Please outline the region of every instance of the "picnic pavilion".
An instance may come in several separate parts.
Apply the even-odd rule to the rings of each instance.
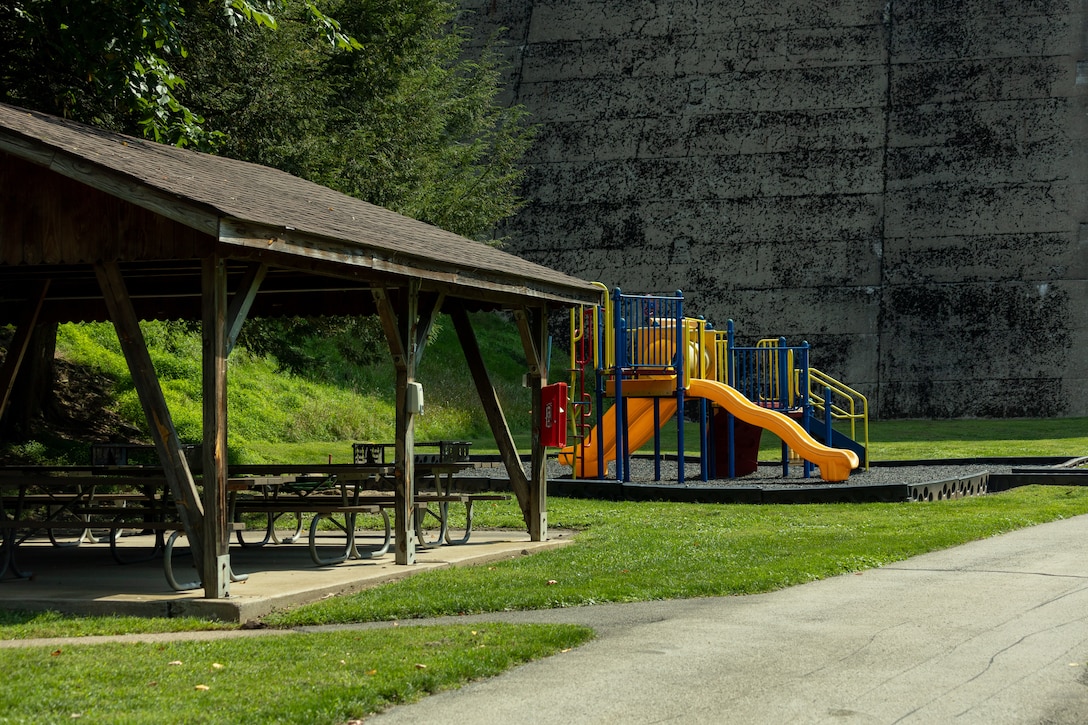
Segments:
[[[534,410],[538,410],[546,375],[547,322],[549,311],[602,300],[598,286],[271,168],[150,142],[0,103],[0,324],[14,325],[16,331],[0,372],[0,416],[8,405],[32,333],[39,324],[112,320],[142,405],[166,482],[189,540],[206,599],[229,597],[230,575],[227,500],[227,357],[244,321],[251,316],[379,315],[396,372],[395,479],[395,563],[409,566],[416,560],[413,512],[415,384],[418,363],[437,313],[451,317],[532,541],[547,539],[545,456],[539,421],[534,415],[530,475],[526,475],[477,345],[468,313],[483,310],[507,310],[518,327],[525,352]],[[202,332],[203,430],[200,487],[184,455],[138,324],[140,320],[200,320]]]

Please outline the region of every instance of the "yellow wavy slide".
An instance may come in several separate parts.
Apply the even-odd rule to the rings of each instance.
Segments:
[[[816,441],[793,419],[779,412],[768,409],[751,402],[735,389],[725,384],[705,379],[692,379],[686,396],[705,398],[720,405],[739,419],[767,430],[776,435],[803,458],[819,467],[821,478],[830,482],[847,481],[851,471],[859,466],[858,456],[852,450],[831,448]],[[606,412],[600,425],[593,430],[579,451],[580,477],[594,477],[598,473],[596,435],[602,435],[605,464],[615,459],[616,453],[614,406]],[[652,438],[655,429],[652,398],[627,398],[629,450],[637,450]],[[676,413],[676,400],[669,398],[661,398],[659,424],[665,424]],[[564,465],[574,466],[574,447],[569,446],[559,452],[559,462]]]
[[[813,439],[799,423],[782,413],[764,408],[750,401],[734,388],[719,382],[705,379],[692,379],[687,394],[694,397],[702,397],[717,403],[739,419],[765,429],[776,435],[803,458],[819,467],[821,478],[832,483],[847,480],[852,470],[859,466],[859,458],[852,450],[827,447]]]

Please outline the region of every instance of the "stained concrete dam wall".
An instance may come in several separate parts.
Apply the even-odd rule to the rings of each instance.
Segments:
[[[877,417],[1088,416],[1088,0],[785,0],[781,1],[463,0],[463,19],[480,45],[500,27],[510,67],[505,102],[524,104],[539,127],[524,192],[530,203],[506,228],[510,252],[633,293],[684,290],[686,310],[720,324],[734,318],[743,341],[779,335],[812,343],[814,364],[867,394]]]

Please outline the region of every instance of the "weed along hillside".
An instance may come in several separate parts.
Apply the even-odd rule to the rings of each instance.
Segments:
[[[229,451],[233,463],[262,463],[274,457],[280,462],[350,461],[352,441],[389,441],[394,431],[393,369],[382,338],[363,339],[355,327],[326,336],[316,325],[312,334],[295,334],[288,344],[257,340],[247,345],[245,336],[228,361]],[[76,464],[87,459],[89,442],[109,439],[117,443],[118,428],[134,442],[147,439],[146,423],[112,324],[61,325],[58,335],[58,367],[57,402],[35,426],[32,442],[8,443],[0,454],[9,459]],[[440,316],[421,362],[419,378],[425,389],[426,409],[417,426],[419,440],[471,440],[486,446],[491,434],[451,322]],[[180,438],[187,443],[200,443],[201,434],[200,333],[182,323],[146,322],[141,325]],[[492,313],[479,313],[472,320],[494,385],[505,410],[520,411],[530,408],[528,390],[521,385],[526,363],[516,327]],[[527,441],[526,416],[509,415],[516,438]],[[113,426],[94,426],[92,420],[112,420]],[[79,385],[94,384],[76,397]],[[270,351],[283,350],[282,360]]]

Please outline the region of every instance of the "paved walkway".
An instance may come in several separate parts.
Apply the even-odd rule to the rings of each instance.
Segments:
[[[385,724],[427,722],[518,725],[546,721],[568,723],[843,723],[1088,724],[1088,515],[917,557],[902,563],[761,595],[491,614],[437,621],[573,622],[595,627],[599,637],[585,646],[367,720]],[[225,636],[254,636],[262,633],[241,631]],[[206,637],[223,634],[200,633],[181,636]]]
[[[763,595],[578,608],[472,618],[484,620],[585,623],[597,629],[598,639],[576,650],[512,670],[501,676],[395,709],[367,723],[543,723],[956,723],[986,725],[1002,723],[1088,723],[1088,515],[1023,530],[859,574],[843,576]]]

